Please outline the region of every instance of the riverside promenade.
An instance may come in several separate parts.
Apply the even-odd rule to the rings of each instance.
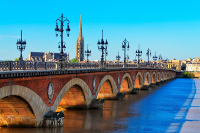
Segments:
[[[200,80],[198,79],[193,79],[192,88],[191,92],[188,97],[185,101],[183,105],[180,109],[178,113],[177,114],[174,119],[176,122],[171,123],[171,124],[167,131],[165,132],[173,132],[190,133],[196,133],[200,131],[200,96]],[[190,89],[189,87],[188,89]]]

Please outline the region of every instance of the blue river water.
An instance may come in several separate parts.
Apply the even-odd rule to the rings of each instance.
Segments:
[[[200,89],[200,79],[188,79],[178,78],[170,82],[164,84],[155,88],[150,88],[150,90],[140,90],[140,94],[127,94],[124,100],[105,100],[102,110],[66,110],[65,113],[64,123],[64,127],[60,128],[7,128],[0,128],[0,133],[41,133],[45,132],[52,133],[79,132],[83,133],[94,132],[117,132],[115,133],[124,132],[151,133],[179,132],[196,132],[200,131],[191,125],[196,125],[200,124],[200,102],[198,103],[200,96],[198,89]]]

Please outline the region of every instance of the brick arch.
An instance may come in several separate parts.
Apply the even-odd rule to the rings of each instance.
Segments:
[[[176,73],[175,72],[173,77],[175,78],[176,77]]]
[[[48,110],[46,105],[43,101],[39,95],[30,89],[26,87],[18,85],[14,85],[10,86],[7,86],[0,88],[0,99],[1,99],[8,96],[18,96],[24,99],[30,106],[36,118],[36,127],[38,127],[42,121],[44,115],[47,111]]]
[[[164,81],[165,77],[164,73],[162,71],[161,76],[162,74],[161,79],[161,81]]]
[[[156,72],[153,72],[151,78],[151,83],[155,84],[157,82],[156,78],[157,80]]]
[[[146,72],[145,78],[144,79],[144,83],[142,84],[146,85],[150,85],[151,83],[151,77],[149,72]]]
[[[160,82],[161,81],[160,78],[161,80],[161,76],[160,72],[157,72],[157,75],[156,82]]]
[[[113,98],[115,98],[117,94],[118,90],[117,91],[117,86],[115,82],[115,81],[111,75],[106,75],[101,81],[99,84],[99,85],[96,92],[95,98],[97,98],[97,94],[98,95],[100,90],[104,83],[104,82],[109,81],[110,85],[111,83],[113,94]]]
[[[143,80],[142,73],[140,72],[138,72],[135,79],[134,88],[140,88],[138,89],[142,88],[143,84]]]
[[[79,78],[74,78],[72,79],[64,85],[64,86],[57,96],[56,100],[54,102],[53,106],[50,108],[54,111],[56,111],[56,108],[57,110],[59,104],[66,93],[69,89],[75,85],[81,86],[80,87],[82,90],[85,97],[86,105],[88,109],[90,105],[92,100],[92,95],[91,91],[89,87],[86,83],[86,82]]]
[[[128,87],[129,91],[132,90],[133,86],[133,85],[130,74],[129,73],[125,73],[123,77],[122,78],[120,85],[120,93],[121,91],[122,85],[124,80],[127,79],[128,84],[129,88]]]
[[[165,72],[165,79],[163,80],[167,80],[167,72]]]
[[[172,78],[174,78],[174,73],[172,73]]]
[[[170,79],[170,72],[168,72],[167,75],[167,79]]]

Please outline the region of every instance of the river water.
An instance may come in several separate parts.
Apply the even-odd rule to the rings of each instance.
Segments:
[[[79,132],[83,133],[94,132],[135,132],[140,133],[151,132],[155,133],[176,132],[196,132],[200,131],[200,79],[183,79],[179,78],[174,80],[156,88],[152,88],[149,90],[141,90],[139,94],[132,94],[126,95],[125,100],[105,100],[103,107],[103,110],[66,110],[65,113],[64,123],[64,127],[60,128],[0,128],[0,133],[41,133],[45,132],[52,133],[62,133]]]

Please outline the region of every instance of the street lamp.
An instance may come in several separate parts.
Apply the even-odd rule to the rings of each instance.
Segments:
[[[139,58],[142,54],[142,50],[140,50],[140,43],[139,45],[139,49],[137,50],[136,51],[136,56],[138,56],[138,66],[140,61]]]
[[[21,32],[21,39],[17,40],[17,44],[16,42],[17,46],[17,48],[20,52],[20,55],[19,60],[22,61],[23,61],[22,52],[23,51],[25,50],[26,46],[26,40],[22,40],[22,29]]]
[[[135,55],[135,59],[132,61],[137,61],[136,57]]]
[[[125,39],[122,43],[122,50],[124,50],[124,67],[126,67],[126,59],[128,56],[126,54],[126,47],[127,49],[128,51],[130,47],[129,48],[129,43],[126,39],[125,37]],[[127,45],[128,46],[126,46],[126,45]]]
[[[87,57],[87,64],[89,61],[88,57],[91,56],[91,50],[88,49],[88,43],[87,46],[87,51],[86,49],[85,54]]]
[[[61,16],[62,17],[59,17],[56,21],[56,29],[55,27],[56,37],[58,37],[59,33],[61,33],[60,37],[61,35],[61,42],[57,44],[59,44],[58,48],[60,52],[60,57],[59,61],[62,61],[60,62],[64,61],[63,56],[63,49],[64,51],[66,47],[64,42],[63,41],[63,33],[64,29],[63,31],[64,22],[67,21],[68,21],[67,26],[66,33],[67,31],[67,35],[69,38],[69,34],[71,29],[69,27],[69,21],[65,16],[64,18],[62,13]],[[60,26],[60,30],[58,26],[58,21],[60,21],[61,25]]]
[[[153,55],[153,60],[156,61],[158,57],[156,55],[156,51],[154,57]]]
[[[118,55],[116,57],[117,62],[118,60],[118,65],[121,57],[121,55],[120,57],[119,52],[118,50]]]
[[[162,57],[160,53],[159,58],[159,60],[162,60]]]
[[[108,52],[106,48],[105,53],[105,66],[106,64],[106,56],[108,56]]]
[[[159,56],[159,61],[161,67],[161,62],[162,58],[161,53]]]
[[[104,43],[103,34],[103,29],[102,31],[102,38],[100,42],[99,39],[97,43],[98,47],[98,50],[102,52],[101,59],[101,68],[104,68],[104,51],[106,55],[106,52],[108,55],[107,50],[108,43],[106,38],[106,40]]]
[[[151,50],[148,48],[146,55],[148,56],[148,66],[149,64],[149,56],[151,56]]]

